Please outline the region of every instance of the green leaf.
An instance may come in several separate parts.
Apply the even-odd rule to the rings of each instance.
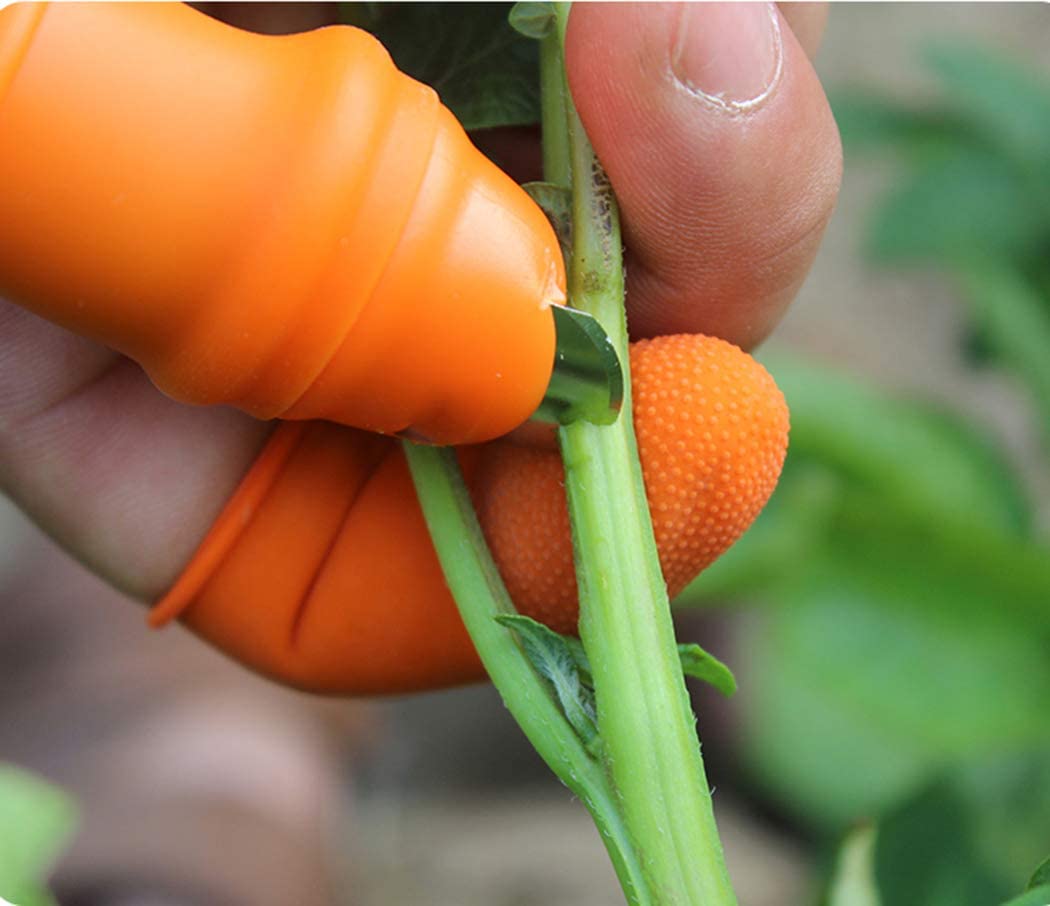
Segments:
[[[511,25],[518,32],[526,37],[536,40],[541,40],[549,35],[555,26],[555,15],[552,3],[545,0],[520,0],[511,7],[508,19]]]
[[[1002,148],[1019,159],[1043,166],[1050,155],[1050,83],[1033,68],[1019,63],[1015,57],[973,44],[948,43],[943,41],[927,45],[923,54],[926,64],[940,79],[951,110],[970,121],[983,132],[989,143]]]
[[[1042,298],[1018,271],[982,258],[970,262],[960,270],[960,277],[971,314],[998,361],[1024,380],[1038,409],[1040,422],[1044,427],[1044,438],[1050,444],[1050,299]]]
[[[825,544],[851,544],[855,550],[878,551],[902,581],[912,581],[917,590],[923,581],[940,580],[960,596],[955,608],[961,615],[969,608],[997,609],[1006,620],[1042,634],[1050,631],[1050,609],[1045,605],[1050,598],[1050,551],[1044,544],[1020,539],[975,519],[966,521],[935,512],[928,513],[898,501],[886,500],[873,490],[858,491],[845,489],[828,525]],[[916,599],[924,604],[936,602],[937,597]]]
[[[1005,607],[998,576],[968,573],[965,551],[955,551],[952,559],[933,555],[921,535],[875,524],[866,532],[862,506],[856,522],[832,523],[822,553],[804,566],[794,583],[772,592],[776,605],[755,618],[737,657],[748,700],[744,715],[744,742],[749,768],[773,796],[816,826],[837,828],[860,817],[877,815],[942,766],[996,753],[1050,744],[1045,702],[1050,699],[1050,664],[1046,623],[1036,627]],[[1037,595],[1027,607],[1045,606],[1046,597]]]
[[[684,673],[688,676],[707,682],[728,698],[736,692],[737,686],[735,678],[729,667],[695,643],[680,643],[678,647]]]
[[[378,20],[382,13],[382,2],[342,2],[337,4],[338,8],[338,21],[343,24],[354,26],[366,30],[370,30]]]
[[[416,79],[433,87],[467,130],[531,124],[539,121],[538,44],[518,33],[508,22],[509,3],[400,3],[365,4],[366,9],[353,8],[354,23],[370,31],[383,43],[400,69]]]
[[[876,825],[864,824],[851,831],[841,844],[824,906],[882,906],[876,883],[874,859],[877,836]]]
[[[948,777],[970,816],[971,835],[981,861],[1004,880],[1004,897],[1020,888],[1036,863],[1045,856],[1050,822],[1050,746],[969,762],[954,769]]]
[[[877,261],[900,263],[929,262],[964,263],[970,255],[1020,259],[1036,256],[1050,229],[1043,201],[1008,159],[987,150],[958,144],[949,146],[920,164],[909,175],[899,178],[876,212],[867,240],[868,251]]]
[[[515,631],[520,639],[525,655],[536,670],[548,683],[554,692],[565,716],[587,748],[593,752],[600,742],[597,729],[593,688],[581,676],[580,661],[583,649],[578,640],[571,640],[530,617],[518,614],[507,614],[496,617],[497,622]]]
[[[498,615],[497,622],[514,630],[518,634],[525,654],[536,670],[551,686],[565,715],[589,750],[594,751],[599,744],[591,669],[587,655],[579,639],[557,633],[538,621],[522,614]],[[723,694],[730,697],[736,690],[736,681],[731,671],[726,665],[694,643],[682,643],[678,647],[683,673],[711,684]]]
[[[932,519],[948,518],[966,523],[978,522],[1022,537],[1029,532],[1032,515],[1026,492],[1000,450],[985,436],[957,416],[924,403],[898,398],[877,390],[844,373],[785,356],[763,355],[762,359],[785,394],[792,417],[789,468],[803,460],[829,467],[852,484],[871,490],[906,507],[929,514]]]
[[[1007,902],[1002,906],[1050,906],[1050,883],[1028,891],[1020,896]]]
[[[1050,885],[1050,858],[1046,858],[1034,872],[1027,886],[1026,890],[1031,890],[1046,885]]]
[[[46,902],[46,895],[40,887],[71,835],[76,821],[76,809],[68,796],[53,786],[24,771],[9,765],[0,765],[0,896],[18,904],[34,899],[38,902]]]
[[[946,145],[973,142],[973,130],[962,120],[938,109],[912,109],[893,99],[875,94],[865,89],[842,89],[830,92],[829,98],[846,152],[863,152],[883,147],[903,151],[920,158],[932,151],[940,152]]]
[[[881,821],[875,854],[875,868],[879,889],[886,902],[898,906],[984,906],[1002,899],[1004,883],[986,871],[972,837],[972,828],[975,818],[948,783],[937,782]]]
[[[1018,866],[1043,844],[1050,821],[1050,750],[974,762],[945,772],[888,811],[879,826],[873,864],[879,892],[886,904],[907,906],[983,906],[1006,899],[1017,886]],[[1033,889],[1044,884],[1035,877]],[[839,906],[833,900],[824,906]]]

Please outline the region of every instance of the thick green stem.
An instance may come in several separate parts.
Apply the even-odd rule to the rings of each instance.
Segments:
[[[625,831],[614,793],[601,765],[590,754],[519,647],[512,632],[497,622],[496,616],[516,612],[487,547],[453,450],[404,443],[405,453],[427,523],[447,581],[465,625],[486,668],[503,701],[534,747],[560,779],[577,795],[591,813],[631,906],[656,906],[645,892],[640,862]]]
[[[581,611],[580,634],[591,663],[605,763],[618,795],[627,830],[641,857],[649,888],[659,903],[729,906],[736,903],[725,866],[691,707],[679,661],[666,591],[658,560],[633,431],[628,383],[623,412],[616,424],[605,428],[578,422],[559,431],[574,542]],[[547,161],[562,161],[566,147],[571,167],[573,203],[573,254],[570,269],[569,300],[601,321],[625,363],[628,359],[621,241],[615,200],[568,95],[563,89],[566,116],[545,116]],[[558,5],[558,41],[544,42],[544,70],[564,71],[561,52],[569,10]],[[561,174],[547,173],[549,181]]]
[[[628,386],[623,415],[614,426],[602,428],[580,423],[560,430],[581,600],[581,632],[595,684],[600,745],[588,750],[509,631],[495,619],[514,610],[485,543],[453,452],[406,443],[405,452],[446,578],[468,630],[496,688],[540,755],[591,811],[631,905],[735,906],[724,864],[653,537],[634,438]],[[562,50],[567,9],[558,8],[558,32],[544,41],[542,56],[545,166],[548,180],[572,187],[574,238],[569,290],[572,303],[599,318],[626,364],[628,358],[619,227],[615,203],[568,95]]]

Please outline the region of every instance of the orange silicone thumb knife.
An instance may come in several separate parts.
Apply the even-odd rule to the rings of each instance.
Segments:
[[[138,361],[161,390],[185,403],[234,405],[260,418],[324,419],[388,434],[404,434],[444,444],[476,442],[501,435],[531,417],[544,395],[554,362],[555,334],[551,304],[564,301],[565,272],[556,237],[542,212],[521,188],[476,150],[433,90],[399,73],[380,44],[363,30],[340,26],[280,38],[245,33],[177,3],[20,3],[0,10],[0,294],[80,334],[99,340]]]

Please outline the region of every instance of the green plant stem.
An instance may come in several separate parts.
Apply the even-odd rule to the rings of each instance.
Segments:
[[[633,432],[628,388],[623,414],[615,425],[604,428],[579,423],[560,430],[581,600],[581,637],[591,663],[597,701],[599,744],[589,753],[512,635],[495,618],[514,609],[485,543],[453,451],[405,444],[406,456],[443,570],[467,629],[496,688],[539,754],[591,811],[629,902],[638,906],[736,906],[715,825],[693,717],[676,646],[666,591],[656,553]],[[545,166],[548,180],[573,187],[574,248],[570,270],[570,299],[601,321],[626,365],[628,359],[619,228],[615,202],[567,94],[562,50],[567,8],[558,8],[558,32],[543,42],[541,76],[544,95]]]
[[[598,761],[588,752],[509,631],[495,620],[498,615],[516,612],[486,545],[453,449],[421,446],[405,441],[404,450],[441,565],[465,625],[491,679],[510,712],[546,763],[586,806],[593,817],[628,900],[634,906],[656,906],[645,890],[641,865],[623,825],[612,786]]]
[[[591,663],[597,703],[598,726],[607,770],[618,793],[627,830],[642,859],[648,885],[659,903],[729,906],[736,903],[724,862],[691,706],[677,652],[669,605],[655,545],[633,429],[629,380],[622,415],[614,425],[603,428],[580,422],[560,429],[580,597],[580,635]],[[569,302],[599,319],[626,365],[628,356],[621,241],[615,200],[565,88],[551,99],[551,108],[564,104],[564,117],[552,108],[545,113],[547,161],[570,160],[573,198],[573,250],[569,282]],[[564,73],[563,50],[568,8],[557,4],[557,36],[546,39],[542,51],[543,85],[553,83],[553,72]],[[563,174],[548,171],[547,181],[557,181]]]

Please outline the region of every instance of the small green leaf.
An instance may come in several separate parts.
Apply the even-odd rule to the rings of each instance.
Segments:
[[[882,906],[876,884],[874,860],[878,828],[873,824],[864,824],[851,831],[841,844],[824,906]]]
[[[590,689],[593,685],[593,679],[590,664],[584,648],[581,641],[577,638],[572,636],[561,636],[576,665],[577,669],[584,684]]]
[[[0,896],[20,904],[24,901],[46,902],[41,886],[72,833],[76,820],[76,809],[69,797],[55,787],[20,769],[7,765],[0,765]]]
[[[708,683],[724,695],[728,697],[733,695],[737,688],[735,677],[729,667],[694,643],[679,643],[678,648],[684,674]]]
[[[399,69],[434,89],[467,130],[531,124],[539,121],[539,85],[538,44],[515,31],[506,19],[511,5],[504,3],[400,3],[352,4],[350,10],[354,23],[374,34],[388,50]]]
[[[549,35],[555,24],[555,15],[552,3],[545,0],[520,0],[511,7],[508,19],[514,29],[524,36],[536,40],[541,40]]]
[[[579,641],[560,635],[541,623],[522,614],[505,614],[496,617],[497,622],[515,631],[520,639],[524,653],[538,673],[546,680],[553,690],[565,716],[589,751],[595,752],[600,742],[596,722],[594,691],[581,673],[580,660],[587,661]]]
[[[1034,872],[1025,890],[1031,890],[1046,885],[1050,885],[1050,858],[1047,858]]]
[[[1050,884],[1046,884],[1030,890],[1026,892],[1019,897],[1012,899],[1002,906],[1050,906]]]

